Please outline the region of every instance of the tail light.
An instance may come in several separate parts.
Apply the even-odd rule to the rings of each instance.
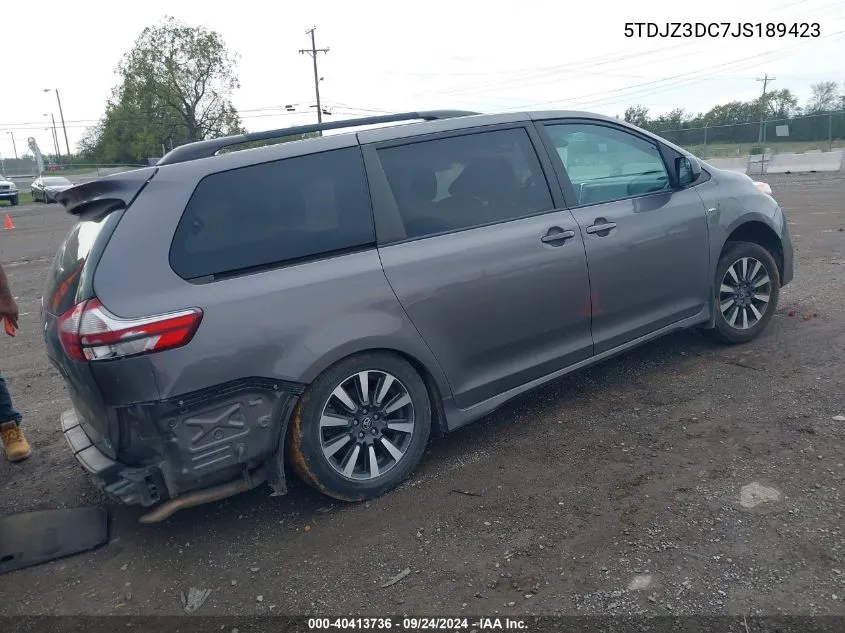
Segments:
[[[61,315],[58,320],[59,339],[65,352],[72,360],[87,361],[117,358],[166,350],[183,346],[190,342],[199,327],[203,314],[199,308],[137,319],[122,319],[110,314],[96,297],[78,304]]]

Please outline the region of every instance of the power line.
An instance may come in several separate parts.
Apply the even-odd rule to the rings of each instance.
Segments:
[[[303,115],[308,113],[305,111],[293,111],[287,110],[287,106],[275,106],[272,108],[262,108],[254,110],[239,110],[237,114],[243,119]],[[6,129],[15,131],[36,130],[43,128],[43,123],[36,121],[8,123],[0,124],[0,130]],[[98,124],[102,120],[92,119],[82,119],[80,120],[68,121],[67,128],[88,128]],[[109,120],[120,122],[147,122],[152,120],[152,117],[148,117],[133,116],[131,117],[115,117]],[[262,114],[239,114],[243,112],[262,112]],[[280,112],[266,112],[272,109],[285,110]]]
[[[310,35],[311,41],[311,49],[300,49],[299,54],[308,54],[312,57],[315,88],[317,116],[318,123],[322,123],[322,112],[319,87],[320,78],[318,72],[318,68],[317,59],[318,53],[328,53],[330,48],[320,49],[316,48],[315,36],[316,26],[315,26],[305,32]]]
[[[510,111],[575,101],[579,106],[614,103],[638,95],[652,94],[664,90],[693,84],[707,79],[715,75],[691,76],[700,73],[731,67],[735,70],[748,66],[737,66],[752,60],[764,61],[761,58],[772,58],[764,60],[769,61],[791,54],[791,49],[770,51],[713,66],[700,68],[694,71],[651,81],[602,92],[583,95],[574,99],[562,99],[532,103],[505,109]],[[619,97],[611,99],[602,98],[591,101],[584,101],[585,98],[622,92],[628,92]],[[807,44],[842,35],[845,31],[837,31],[821,38],[806,42]],[[647,87],[656,84],[666,84],[656,89]],[[801,42],[795,46],[801,46]]]
[[[605,98],[585,102],[579,101],[579,107],[586,105],[607,105],[620,102],[633,96],[641,97],[648,96],[679,87],[685,87],[712,78],[719,79],[721,74],[693,76],[698,73],[709,71],[730,66],[734,66],[733,70],[741,70],[749,68],[760,62],[777,60],[792,54],[792,49],[811,44],[830,38],[834,41],[840,39],[845,34],[845,30],[840,30],[817,39],[799,42],[792,46],[778,50],[770,51],[710,67],[701,68],[692,72],[692,76],[677,75],[659,80],[630,86],[585,96],[594,96],[616,92],[633,91],[616,98],[609,99]],[[643,87],[663,82],[673,82],[654,88],[641,89]],[[557,100],[549,103],[560,103],[567,100]],[[750,60],[758,60],[754,63],[747,64]],[[533,104],[524,108],[543,104]]]
[[[625,65],[632,61],[653,55],[664,56],[671,51],[693,47],[697,49],[673,55],[673,60],[700,54],[700,41],[693,40],[676,44],[672,46],[659,48],[632,54],[628,52],[612,54],[608,57],[602,57],[589,61],[579,61],[553,66],[542,67],[524,71],[522,77],[482,81],[440,90],[430,90],[425,93],[454,96],[460,96],[487,89],[499,90],[509,88],[534,86],[555,81],[560,73],[587,74],[601,75],[605,73],[584,73],[584,69],[595,68],[611,64],[618,70],[632,69],[645,64],[653,64],[654,61],[637,62],[633,65]],[[806,4],[806,0],[794,0],[769,9],[769,15],[794,6]],[[838,6],[838,1],[817,8],[814,12],[815,17],[819,11]],[[503,71],[503,73],[512,73],[520,71]],[[633,74],[628,77],[636,78]]]

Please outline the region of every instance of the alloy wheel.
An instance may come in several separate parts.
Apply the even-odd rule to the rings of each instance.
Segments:
[[[323,408],[319,423],[320,444],[324,458],[335,471],[347,479],[358,481],[372,480],[392,470],[406,454],[413,438],[415,423],[413,402],[407,387],[395,376],[385,371],[365,370],[347,377],[333,390]]]
[[[728,267],[720,286],[719,295],[720,310],[729,326],[739,330],[747,330],[753,327],[762,319],[768,308],[772,289],[772,282],[768,271],[763,263],[753,257],[742,257]]]

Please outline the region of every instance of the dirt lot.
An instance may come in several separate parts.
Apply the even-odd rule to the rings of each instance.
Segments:
[[[845,614],[845,422],[833,420],[845,407],[845,176],[828,174],[768,178],[789,216],[796,249],[796,273],[766,334],[743,347],[721,347],[692,332],[674,335],[516,400],[488,418],[433,445],[411,480],[402,489],[365,505],[337,505],[299,484],[286,497],[270,498],[264,489],[219,503],[178,513],[163,525],[139,526],[139,509],[112,507],[112,541],[99,551],[0,576],[1,614],[180,614],[180,592],[192,587],[213,589],[199,614],[580,614],[603,613]],[[0,464],[0,513],[99,503],[101,498],[71,457],[58,428],[59,413],[70,405],[60,381],[45,359],[38,331],[38,300],[50,259],[71,222],[57,205],[15,208],[15,231],[0,234],[0,255],[22,308],[21,333],[14,341],[2,341],[2,367],[36,453],[22,465]],[[777,490],[780,498],[748,509],[740,503],[742,487],[755,482]],[[388,589],[379,586],[406,567],[413,573]]]

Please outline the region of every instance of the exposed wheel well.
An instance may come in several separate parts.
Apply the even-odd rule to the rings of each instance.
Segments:
[[[383,351],[395,353],[403,358],[410,363],[423,379],[430,398],[432,410],[432,420],[431,431],[432,437],[437,438],[441,437],[446,434],[447,428],[441,393],[434,378],[426,367],[414,357],[404,353],[391,350],[383,350]]]
[[[729,236],[723,250],[726,248],[728,243],[741,241],[754,243],[759,245],[766,249],[772,256],[778,268],[779,274],[782,279],[784,270],[783,253],[782,245],[779,237],[772,229],[762,222],[755,221],[751,221],[736,228]]]

